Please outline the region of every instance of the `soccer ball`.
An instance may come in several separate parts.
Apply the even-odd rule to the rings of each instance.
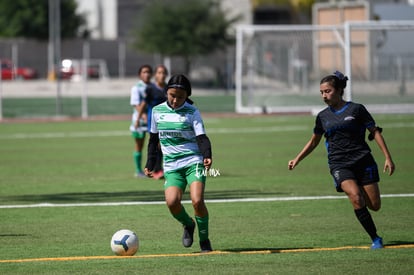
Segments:
[[[125,229],[123,229],[116,232],[115,233],[112,237],[111,242],[111,248],[113,252],[117,255],[122,256],[131,256],[135,254],[138,250],[139,246],[139,241],[137,236],[133,231]]]

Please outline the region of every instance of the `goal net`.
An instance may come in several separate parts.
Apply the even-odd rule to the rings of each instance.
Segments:
[[[280,26],[260,26],[252,25],[240,26],[237,30],[236,61],[236,112],[243,113],[316,112],[325,106],[319,96],[319,82],[321,78],[339,69],[351,78],[345,93],[346,100],[353,100],[367,105],[371,111],[389,113],[402,112],[407,113],[414,112],[414,21],[387,21],[375,22],[367,21],[365,22],[346,22],[342,25],[334,26],[300,25]]]

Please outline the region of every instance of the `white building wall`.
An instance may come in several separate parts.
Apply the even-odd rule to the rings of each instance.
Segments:
[[[117,32],[117,0],[76,0],[78,4],[78,12],[85,15],[88,30],[91,32],[91,38],[96,39],[116,39],[118,35]]]
[[[78,12],[84,14],[87,22],[87,27],[91,34],[91,39],[115,39],[119,37],[117,32],[118,28],[117,24],[118,20],[118,0],[75,0],[78,4]],[[221,7],[225,12],[229,19],[241,14],[241,19],[234,24],[234,26],[241,24],[252,24],[252,8],[250,0],[220,0]]]
[[[222,10],[225,12],[228,17],[226,18],[232,18],[238,15],[241,15],[241,19],[232,26],[236,26],[240,24],[252,24],[253,20],[252,19],[252,10],[251,1],[249,0],[222,0],[221,2],[220,0]]]

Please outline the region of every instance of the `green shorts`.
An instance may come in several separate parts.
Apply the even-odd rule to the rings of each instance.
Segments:
[[[167,189],[168,187],[175,186],[185,191],[186,187],[191,185],[191,183],[196,182],[202,182],[204,185],[206,182],[206,176],[203,164],[196,164],[177,170],[165,172],[164,177],[165,175],[165,181],[164,188]]]
[[[134,131],[132,132],[131,133],[132,137],[136,139],[141,139],[145,138],[145,133],[147,132],[143,131]]]

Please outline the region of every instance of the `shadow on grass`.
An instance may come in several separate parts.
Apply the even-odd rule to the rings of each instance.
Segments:
[[[301,247],[279,248],[268,247],[256,248],[240,248],[226,249],[222,251],[234,253],[255,254],[266,253],[271,254],[291,252],[296,252],[317,251],[321,251],[342,250],[356,248],[368,248],[365,246],[358,247],[354,246],[345,246],[341,247]],[[412,248],[414,245],[414,241],[390,241],[383,246],[386,248]]]
[[[275,253],[281,253],[292,250],[292,251],[299,250],[309,250],[316,249],[313,247],[297,247],[291,248],[293,247],[287,248],[281,248],[267,247],[264,247],[260,248],[238,248],[228,249],[222,250],[226,252],[237,253],[250,253],[254,254],[255,252],[260,253],[264,252],[265,251],[272,254]]]
[[[397,246],[412,245],[414,245],[414,241],[390,241],[385,243],[387,244],[385,245]]]
[[[0,234],[0,238],[7,237],[25,237],[30,236],[32,235],[26,234],[15,234],[11,233],[9,234]]]
[[[80,203],[91,202],[112,202],[135,201],[164,201],[164,194],[163,190],[158,190],[156,191],[134,191],[112,192],[87,192],[47,194],[8,196],[0,196],[0,200],[2,204],[11,203],[69,203],[76,202]],[[269,196],[276,196],[287,195],[290,193],[274,192],[268,192],[264,193],[259,190],[223,190],[219,191],[207,191],[205,195],[206,199],[233,199],[253,197],[260,197],[264,195]],[[189,195],[187,191],[183,198],[185,200],[189,200]]]

